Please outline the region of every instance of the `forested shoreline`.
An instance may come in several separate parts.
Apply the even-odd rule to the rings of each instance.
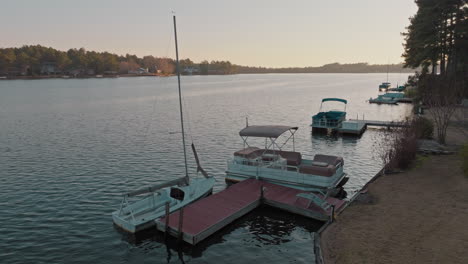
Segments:
[[[144,56],[140,57],[128,54],[124,56],[106,52],[87,51],[83,48],[64,51],[38,45],[32,45],[16,48],[0,48],[0,77],[15,78],[63,76],[72,77],[86,77],[100,75],[171,75],[176,73],[176,64],[173,59],[165,57]],[[181,73],[186,74],[198,74],[202,75],[221,74],[277,73],[366,73],[389,72],[411,72],[412,70],[403,68],[403,64],[377,65],[371,65],[367,63],[358,63],[348,64],[332,63],[317,67],[301,67],[279,68],[255,67],[236,65],[228,61],[213,61],[209,62],[206,60],[196,63],[187,58],[180,60]]]
[[[456,104],[464,97],[468,97],[468,0],[415,0],[419,10],[410,20],[410,24],[403,36],[405,37],[404,50],[405,67],[421,69],[420,75],[416,75],[418,91],[418,95],[424,103],[439,107]]]

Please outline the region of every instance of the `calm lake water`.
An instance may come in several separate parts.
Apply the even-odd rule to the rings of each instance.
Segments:
[[[112,225],[111,212],[119,208],[123,192],[182,176],[184,172],[178,106],[176,77],[160,78],[140,78],[0,81],[0,181],[2,189],[0,193],[0,258],[2,263],[250,263],[302,263],[312,260],[311,233],[319,227],[320,223],[270,208],[261,208],[244,217],[196,247],[168,245],[161,243],[161,234],[149,231],[142,237],[129,237],[120,233]],[[378,153],[381,132],[369,129],[361,138],[311,135],[311,116],[319,110],[321,98],[338,97],[347,99],[348,118],[399,120],[409,113],[410,105],[401,104],[396,106],[370,104],[365,101],[378,94],[378,85],[387,78],[385,74],[267,74],[263,75],[202,76],[182,76],[182,82],[188,143],[193,139],[197,147],[203,167],[216,178],[215,192],[225,189],[224,174],[227,159],[243,145],[237,131],[245,126],[245,117],[249,117],[249,124],[279,124],[300,126],[296,136],[296,151],[301,151],[306,157],[320,153],[344,156],[345,172],[351,177],[345,188],[350,195],[358,189],[381,168]],[[407,79],[407,74],[390,74],[389,79],[393,84],[402,83]],[[190,165],[195,164],[189,151]]]

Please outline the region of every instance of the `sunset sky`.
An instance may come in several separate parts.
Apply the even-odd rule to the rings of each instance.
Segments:
[[[60,0],[0,0],[0,47],[18,47],[23,45],[39,44],[63,50],[83,47],[88,50],[105,51],[120,54],[153,55],[159,57],[175,57],[173,39],[172,10],[177,15],[180,58],[189,58],[196,62],[203,60],[227,60],[240,65],[273,67],[316,66],[334,62],[346,63],[367,62],[374,64],[400,63],[403,50],[401,33],[409,23],[408,18],[416,13],[417,8],[413,0],[337,0],[333,1],[315,0],[224,1],[218,0],[178,1],[144,0],[135,1],[123,0],[82,0],[78,1]]]

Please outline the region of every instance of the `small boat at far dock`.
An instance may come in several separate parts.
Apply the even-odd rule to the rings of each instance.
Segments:
[[[388,91],[386,90],[390,89],[391,85],[391,83],[387,82],[383,82],[383,83],[379,85],[379,91]]]
[[[378,97],[376,98],[371,98],[369,99],[369,103],[384,104],[396,104],[401,100],[405,101],[404,95],[403,93],[399,93],[393,92],[395,93],[386,93],[382,95],[378,95]]]
[[[321,103],[319,111],[316,115],[312,116],[312,123],[311,125],[313,130],[326,130],[330,129],[335,130],[341,127],[342,123],[346,118],[346,108],[347,100],[338,98],[324,98]],[[335,110],[323,111],[323,102],[339,102],[344,104],[344,110]]]
[[[305,191],[318,192],[324,194],[333,196],[338,194],[348,179],[343,171],[344,162],[342,157],[318,154],[314,156],[312,160],[304,158],[299,152],[295,152],[294,139],[294,135],[298,127],[275,125],[268,125],[264,126],[247,126],[238,133],[244,141],[244,147],[240,150],[235,152],[233,158],[229,160],[226,173],[226,182],[230,183],[234,183],[245,180],[250,178],[263,180],[271,183]],[[251,146],[246,142],[249,137],[265,138],[265,148],[260,148]],[[292,138],[293,143],[293,151],[286,151],[281,148]],[[289,137],[279,145],[277,141],[278,137],[289,132]]]
[[[369,99],[369,103],[382,104],[391,104],[396,105],[398,101],[398,99],[394,97],[383,95],[379,95],[375,98],[371,98]]]

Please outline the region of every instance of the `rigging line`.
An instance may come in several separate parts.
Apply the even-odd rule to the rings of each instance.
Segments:
[[[173,36],[170,32],[170,34],[168,34],[167,42],[163,58],[167,58],[169,54],[169,51],[170,45],[172,41]],[[160,76],[156,76],[157,80],[157,85],[158,83],[161,88],[167,87],[168,79],[166,78],[161,78]],[[151,119],[150,120],[147,124],[146,128],[144,132],[143,142],[147,141],[148,132],[150,128],[152,125]],[[152,109],[151,117],[154,117],[154,115],[156,111],[157,95],[155,94],[153,98]],[[158,68],[155,68],[157,75]]]
[[[186,122],[188,125],[189,134],[191,139],[192,143],[194,143],[193,136],[191,128],[191,119],[190,114],[191,110],[191,106],[187,101],[184,96],[182,97],[183,101],[184,107],[186,110],[187,120]]]

